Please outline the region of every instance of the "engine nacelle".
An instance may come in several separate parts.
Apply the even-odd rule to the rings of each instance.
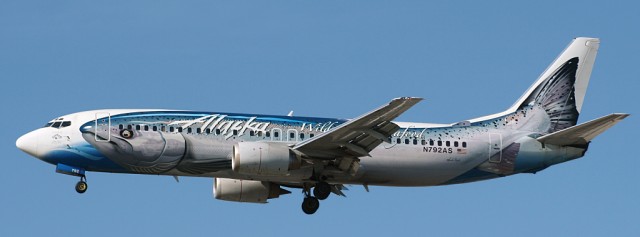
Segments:
[[[281,189],[279,185],[268,182],[249,180],[243,180],[220,178],[215,178],[215,183],[213,188],[214,198],[221,200],[239,202],[262,203],[267,203],[267,199],[277,198],[281,195],[290,193],[288,190]]]
[[[300,168],[300,159],[286,144],[276,143],[254,142],[242,142],[235,145],[233,149],[232,170],[238,173],[248,175],[287,175],[289,171]]]

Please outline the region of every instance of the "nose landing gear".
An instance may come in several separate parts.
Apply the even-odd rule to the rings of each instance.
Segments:
[[[59,163],[56,167],[56,172],[59,173],[80,177],[80,182],[76,183],[75,188],[76,192],[81,193],[79,194],[85,193],[88,187],[86,180],[85,172],[84,168],[76,167],[63,164]]]
[[[76,192],[81,193],[79,194],[85,193],[88,188],[88,186],[86,180],[86,176],[79,176],[81,177],[80,181],[76,183],[75,188]]]

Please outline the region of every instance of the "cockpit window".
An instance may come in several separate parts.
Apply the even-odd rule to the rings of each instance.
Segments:
[[[58,128],[67,127],[71,125],[71,121],[54,121],[56,122],[51,122],[47,123],[44,127],[49,127]]]

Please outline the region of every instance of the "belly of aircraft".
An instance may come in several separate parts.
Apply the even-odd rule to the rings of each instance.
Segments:
[[[455,150],[451,153],[439,153],[429,152],[423,146],[409,147],[394,147],[390,149],[382,147],[374,150],[371,157],[361,157],[361,164],[364,170],[364,174],[356,181],[359,183],[388,186],[430,186],[443,184],[452,179],[470,170],[485,161],[488,156],[483,149],[475,149],[471,147],[467,150],[461,151]]]

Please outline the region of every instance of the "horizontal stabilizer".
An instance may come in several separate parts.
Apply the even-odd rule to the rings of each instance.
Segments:
[[[623,114],[615,113],[590,121],[555,132],[538,138],[536,139],[542,143],[558,145],[562,146],[575,145],[584,145],[586,144],[600,134],[619,122],[623,119],[629,116],[629,114]]]

